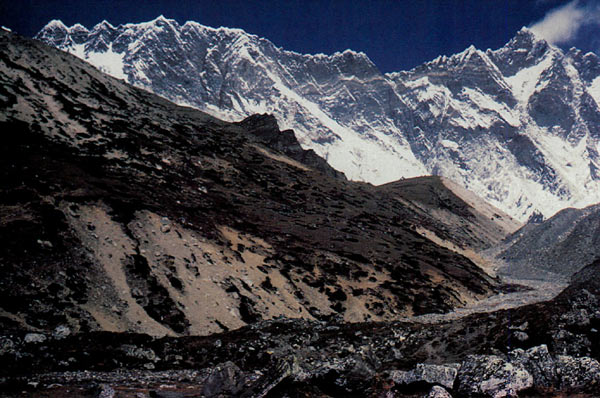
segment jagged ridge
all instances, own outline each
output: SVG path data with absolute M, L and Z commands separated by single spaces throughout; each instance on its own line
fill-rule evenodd
M 407 177 L 429 174 L 445 176 L 474 192 L 523 222 L 536 210 L 548 217 L 564 207 L 589 205 L 600 201 L 600 111 L 600 63 L 594 54 L 583 54 L 575 50 L 565 53 L 541 40 L 525 27 L 502 49 L 483 52 L 472 47 L 451 57 L 440 57 L 410 71 L 382 75 L 366 55 L 348 50 L 334 55 L 303 55 L 278 48 L 269 41 L 237 29 L 211 28 L 190 21 L 183 25 L 162 16 L 153 21 L 114 27 L 105 21 L 88 30 L 79 25 L 69 28 L 54 20 L 37 35 L 39 39 L 75 54 L 111 74 L 177 102 L 190 105 L 230 120 L 238 120 L 255 113 L 273 113 L 284 129 L 293 128 L 303 147 L 310 148 L 351 179 L 379 184 Z

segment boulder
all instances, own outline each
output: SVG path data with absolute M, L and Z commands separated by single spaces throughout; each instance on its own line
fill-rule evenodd
M 520 342 L 524 342 L 528 340 L 529 338 L 528 334 L 524 332 L 520 331 L 516 331 L 512 333 L 514 334 L 513 335 L 516 340 Z
M 488 397 L 493 398 L 514 397 L 518 397 L 518 392 L 529 388 L 533 386 L 533 378 L 523 365 L 516 363 L 512 363 L 501 357 L 493 355 L 488 356 L 480 355 L 469 355 L 463 363 L 457 377 L 457 390 L 460 396 L 471 397 Z
M 561 391 L 571 392 L 594 393 L 600 393 L 600 364 L 597 360 L 587 357 L 576 358 L 568 356 L 558 356 L 556 362 L 556 371 L 560 378 L 560 383 L 559 387 Z
M 0 338 L 0 356 L 8 354 L 13 354 L 15 351 L 16 344 L 9 338 L 5 336 L 1 337 Z
M 546 391 L 560 391 L 566 393 L 596 393 L 600 392 L 600 364 L 594 359 L 587 357 L 560 356 L 553 358 L 550 354 L 546 345 L 541 345 L 530 349 L 526 351 L 520 349 L 510 352 L 509 356 L 512 362 L 525 368 L 533 377 L 533 385 L 534 389 L 541 392 Z
M 152 349 L 134 346 L 135 345 L 123 344 L 120 348 L 128 357 L 142 360 L 146 360 L 156 362 L 159 360 L 155 353 Z
M 542 345 L 525 350 L 520 349 L 514 350 L 509 353 L 509 357 L 512 362 L 524 367 L 533 376 L 533 386 L 539 389 L 546 389 L 555 388 L 558 383 L 558 376 L 556 372 L 556 365 L 554 360 L 550 354 L 546 345 Z
M 59 340 L 63 339 L 67 337 L 71 334 L 71 332 L 70 328 L 64 325 L 59 325 L 61 326 L 56 327 L 52 334 L 54 338 Z
M 423 398 L 452 398 L 452 396 L 443 387 L 437 386 L 433 386 L 429 393 Z
M 242 372 L 234 363 L 228 361 L 214 368 L 208 377 L 203 388 L 203 395 L 208 398 L 224 395 L 229 396 L 239 396 L 242 391 L 243 391 L 245 382 Z
M 115 392 L 114 388 L 107 384 L 102 384 L 95 388 L 95 397 L 98 398 L 112 398 L 115 396 Z
M 420 383 L 435 384 L 443 386 L 452 390 L 460 365 L 444 365 L 422 364 L 418 364 L 415 368 L 409 371 L 402 371 L 398 370 L 390 372 L 390 378 L 397 385 L 407 385 L 415 383 Z
M 38 333 L 29 333 L 25 335 L 24 339 L 25 343 L 41 343 L 45 342 L 47 338 L 44 334 Z

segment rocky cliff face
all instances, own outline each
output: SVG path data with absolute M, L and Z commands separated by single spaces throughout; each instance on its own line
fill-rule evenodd
M 253 136 L 260 142 L 271 148 L 283 153 L 290 158 L 332 177 L 346 180 L 344 173 L 336 170 L 332 167 L 321 157 L 312 150 L 307 150 L 303 149 L 297 140 L 293 131 L 289 130 L 280 131 L 276 119 L 271 115 L 253 115 L 245 119 L 238 123 L 246 131 Z
M 334 55 L 303 55 L 278 48 L 269 41 L 236 29 L 214 29 L 192 22 L 180 25 L 175 21 L 161 17 L 151 22 L 114 27 L 105 21 L 89 30 L 79 25 L 67 27 L 58 21 L 51 22 L 36 37 L 41 40 L 77 55 L 116 77 L 182 104 L 187 104 L 230 120 L 239 120 L 255 113 L 273 113 L 282 128 L 293 128 L 303 148 L 310 148 L 351 179 L 381 184 L 405 177 L 433 174 L 449 178 L 522 221 L 537 211 L 548 217 L 568 206 L 586 206 L 600 201 L 600 61 L 596 55 L 575 50 L 564 53 L 523 28 L 506 46 L 494 51 L 481 51 L 472 47 L 450 57 L 443 56 L 407 72 L 381 74 L 366 55 L 348 50 Z

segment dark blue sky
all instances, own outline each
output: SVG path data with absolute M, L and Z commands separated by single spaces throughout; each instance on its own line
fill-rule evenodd
M 331 53 L 349 48 L 365 52 L 383 72 L 397 71 L 411 68 L 442 54 L 449 55 L 461 51 L 472 44 L 481 49 L 501 47 L 523 26 L 539 21 L 552 9 L 565 6 L 569 2 L 564 0 L 437 0 L 394 1 L 372 0 L 368 1 L 334 0 L 321 1 L 299 0 L 254 1 L 250 0 L 192 1 L 172 1 L 150 0 L 145 1 L 0 0 L 0 24 L 31 37 L 51 19 L 62 19 L 68 26 L 78 22 L 89 27 L 105 19 L 114 24 L 149 21 L 162 14 L 181 23 L 192 20 L 214 27 L 223 26 L 240 28 L 268 39 L 286 49 L 307 53 Z

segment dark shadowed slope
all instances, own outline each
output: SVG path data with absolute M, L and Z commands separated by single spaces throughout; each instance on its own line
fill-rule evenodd
M 402 200 L 416 212 L 437 221 L 442 229 L 441 224 L 447 228 L 445 238 L 460 245 L 480 250 L 485 249 L 498 243 L 509 234 L 521 227 L 521 223 L 477 196 L 445 178 L 437 176 L 429 176 L 402 180 L 385 185 L 380 188 Z
M 3 276 L 0 282 L 1 319 L 4 326 L 45 330 L 66 324 L 75 331 L 97 330 L 145 332 L 149 334 L 208 334 L 279 316 L 322 319 L 340 315 L 346 321 L 387 320 L 406 315 L 444 311 L 492 293 L 498 284 L 465 257 L 440 246 L 416 232 L 422 222 L 430 222 L 388 192 L 368 184 L 348 182 L 309 153 L 299 151 L 287 132 L 279 142 L 275 123 L 262 117 L 267 134 L 256 134 L 256 119 L 236 124 L 225 123 L 196 110 L 178 106 L 108 76 L 75 57 L 32 40 L 0 32 L 0 129 L 3 143 L 0 150 L 0 261 Z M 437 223 L 427 226 L 439 236 L 445 234 Z
M 600 256 L 600 205 L 595 205 L 580 209 L 569 208 L 561 211 L 549 219 L 539 224 L 528 224 L 508 237 L 497 247 L 491 251 L 496 257 L 497 261 L 505 264 L 500 272 L 507 275 L 524 278 L 536 278 L 565 279 L 581 269 L 582 265 L 591 262 Z

